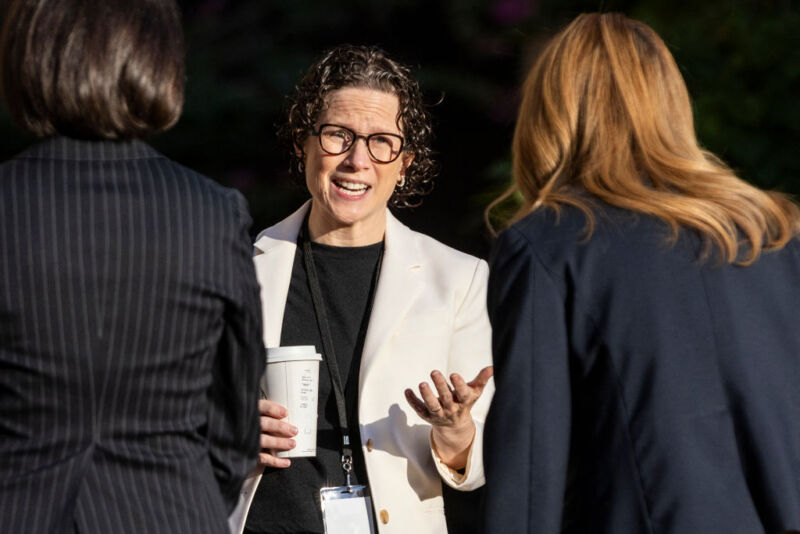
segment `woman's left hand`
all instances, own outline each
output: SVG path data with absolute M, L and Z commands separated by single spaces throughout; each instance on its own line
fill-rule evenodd
M 467 382 L 457 373 L 450 374 L 450 379 L 453 387 L 451 388 L 443 374 L 436 369 L 430 374 L 436 391 L 427 382 L 419 383 L 420 398 L 410 389 L 405 389 L 405 395 L 408 402 L 418 415 L 433 426 L 432 435 L 437 454 L 445 464 L 454 469 L 464 468 L 475 433 L 475 425 L 469 412 L 482 393 L 493 373 L 493 367 L 489 366 L 482 369 L 472 381 Z

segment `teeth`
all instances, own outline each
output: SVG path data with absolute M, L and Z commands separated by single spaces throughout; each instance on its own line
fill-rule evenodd
M 358 194 L 362 193 L 366 191 L 368 187 L 366 184 L 359 183 L 346 181 L 334 181 L 335 185 L 341 189 L 347 194 Z

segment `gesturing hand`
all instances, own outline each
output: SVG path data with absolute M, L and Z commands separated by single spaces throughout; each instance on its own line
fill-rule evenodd
M 457 372 L 450 375 L 453 387 L 451 388 L 441 371 L 435 370 L 430 374 L 436 391 L 426 382 L 419 383 L 420 400 L 411 389 L 405 389 L 405 395 L 408 402 L 418 415 L 433 426 L 432 434 L 435 447 L 440 457 L 446 464 L 455 469 L 463 468 L 466 464 L 469 449 L 475 434 L 475 429 L 470 410 L 482 393 L 493 373 L 493 367 L 489 366 L 482 369 L 474 379 L 467 383 Z

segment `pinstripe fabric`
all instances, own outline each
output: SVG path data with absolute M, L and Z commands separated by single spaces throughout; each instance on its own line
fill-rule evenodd
M 255 461 L 258 446 L 257 381 L 264 367 L 260 309 L 248 230 L 250 219 L 242 197 L 164 158 L 144 143 L 93 142 L 58 138 L 44 141 L 0 167 L 0 531 L 12 533 L 225 533 L 227 516 L 244 477 Z

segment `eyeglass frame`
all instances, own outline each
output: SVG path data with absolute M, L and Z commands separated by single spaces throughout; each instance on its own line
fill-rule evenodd
M 339 155 L 344 154 L 351 150 L 357 143 L 358 139 L 364 139 L 366 148 L 368 153 L 373 160 L 378 163 L 391 163 L 397 160 L 400 156 L 408 147 L 403 136 L 399 134 L 388 132 L 377 132 L 367 135 L 361 135 L 350 128 L 341 125 L 329 123 L 323 123 L 315 130 L 311 130 L 310 135 L 318 137 L 320 148 L 326 153 L 332 155 Z M 324 148 L 321 135 L 321 130 L 327 126 L 332 126 L 350 132 L 353 136 L 353 141 L 346 149 L 340 152 L 332 152 Z M 395 157 L 387 161 L 380 160 L 374 156 L 370 148 L 369 143 L 370 138 L 382 135 L 388 135 L 400 139 L 401 145 Z

